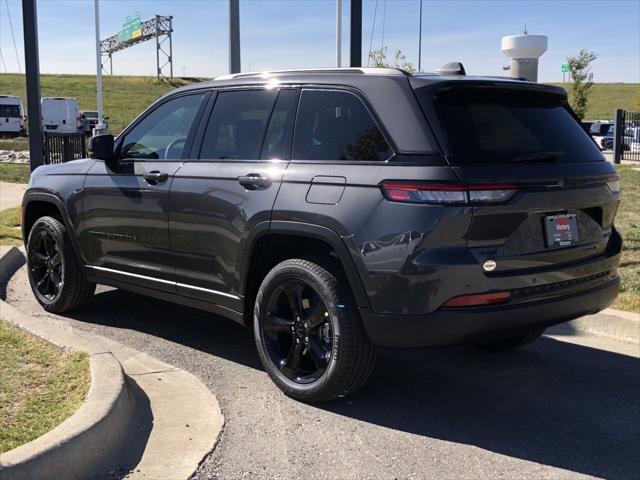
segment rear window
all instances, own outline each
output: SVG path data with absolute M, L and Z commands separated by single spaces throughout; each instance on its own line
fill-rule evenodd
M 571 114 L 564 104 L 562 96 L 541 92 L 524 92 L 520 90 L 474 88 L 476 89 L 455 89 L 437 94 L 434 98 L 437 114 L 453 153 L 451 162 L 457 164 L 521 163 L 536 162 L 574 163 L 603 160 L 601 153 L 580 124 Z
M 4 104 L 6 105 L 0 105 L 0 117 L 11 117 L 15 118 L 20 117 L 21 113 L 20 112 L 20 107 L 17 105 L 10 105 Z
M 304 90 L 302 94 L 296 122 L 293 151 L 293 157 L 297 160 L 356 161 L 383 161 L 389 158 L 392 151 L 361 100 L 353 94 L 345 91 L 321 90 Z

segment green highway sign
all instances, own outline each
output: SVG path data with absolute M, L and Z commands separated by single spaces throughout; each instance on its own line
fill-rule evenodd
M 564 73 L 569 73 L 570 69 L 569 68 L 569 64 L 562 64 L 561 68 L 561 72 Z
M 118 42 L 125 42 L 141 36 L 142 35 L 140 15 L 140 11 L 136 11 L 133 16 L 127 16 L 122 29 L 118 34 Z

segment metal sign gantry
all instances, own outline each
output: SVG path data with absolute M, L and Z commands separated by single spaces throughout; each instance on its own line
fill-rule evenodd
M 153 18 L 146 21 L 140 22 L 138 18 L 133 21 L 128 18 L 122 31 L 105 39 L 100 42 L 101 48 L 101 54 L 103 58 L 102 67 L 105 72 L 113 76 L 113 54 L 117 52 L 141 43 L 155 38 L 156 42 L 156 75 L 158 79 L 163 78 L 173 78 L 172 35 L 173 31 L 172 24 L 172 16 L 163 16 L 157 15 Z M 168 53 L 165 49 L 164 44 L 168 41 Z M 164 73 L 167 66 L 169 70 L 168 76 Z M 108 71 L 105 69 L 108 64 Z M 135 22 L 136 26 L 132 26 Z

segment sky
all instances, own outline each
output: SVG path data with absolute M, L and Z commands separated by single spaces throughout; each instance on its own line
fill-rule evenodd
M 599 54 L 592 71 L 596 82 L 640 82 L 640 0 L 511 0 L 493 1 L 471 0 L 423 1 L 422 48 L 422 70 L 433 71 L 448 61 L 461 61 L 469 74 L 504 75 L 502 68 L 509 62 L 500 49 L 501 36 L 523 33 L 525 25 L 530 34 L 543 34 L 549 36 L 549 49 L 540 59 L 539 82 L 562 81 L 561 64 L 584 48 Z M 332 67 L 336 65 L 336 0 L 240 0 L 242 71 L 251 71 L 313 67 Z M 139 11 L 143 21 L 158 15 L 172 15 L 174 24 L 173 46 L 174 76 L 214 77 L 228 72 L 228 0 L 100 0 L 100 26 L 102 39 L 119 32 L 126 17 Z M 41 73 L 65 73 L 94 74 L 96 70 L 94 11 L 94 0 L 37 0 Z M 400 49 L 414 65 L 418 64 L 419 0 L 364 0 L 363 5 L 363 66 L 367 63 L 369 47 L 376 49 L 385 44 L 390 52 Z M 0 72 L 24 72 L 21 0 L 0 0 Z M 155 42 L 149 41 L 117 53 L 112 57 L 115 75 L 155 75 Z M 350 0 L 343 0 L 343 66 L 348 65 L 349 12 Z M 13 43 L 10 21 L 13 26 L 16 48 Z

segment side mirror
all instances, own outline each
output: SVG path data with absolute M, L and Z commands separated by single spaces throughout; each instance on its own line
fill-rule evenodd
M 89 147 L 92 158 L 109 161 L 114 159 L 114 136 L 110 134 L 101 134 L 103 135 L 98 135 L 91 138 Z

